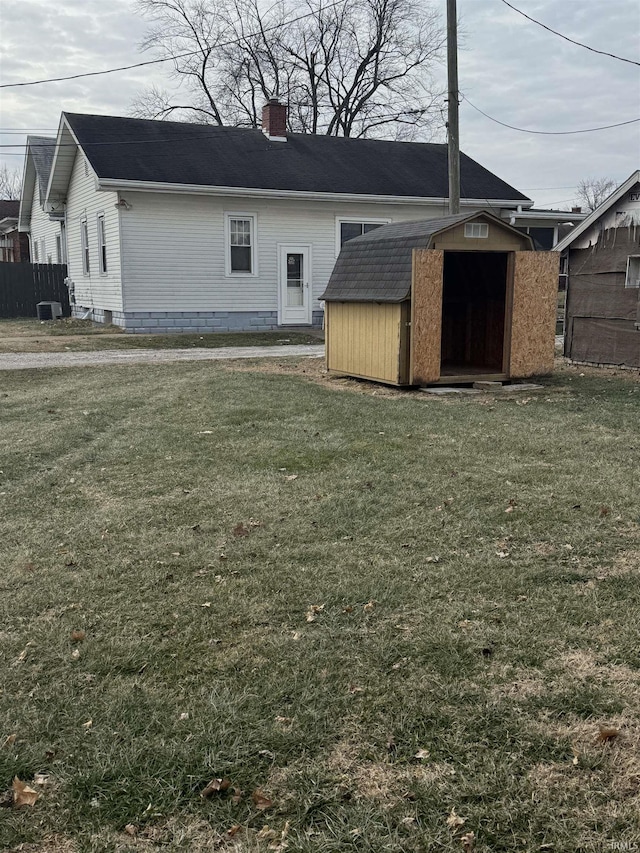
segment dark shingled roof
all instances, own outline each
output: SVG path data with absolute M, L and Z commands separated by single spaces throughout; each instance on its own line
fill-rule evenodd
M 40 195 L 43 200 L 45 195 L 52 166 L 56 143 L 56 138 L 36 136 L 27 136 L 27 142 L 35 165 Z
M 342 248 L 325 291 L 320 299 L 328 301 L 365 302 L 383 302 L 398 303 L 410 298 L 412 274 L 412 252 L 414 248 L 429 248 L 433 235 L 459 223 L 474 219 L 479 216 L 487 216 L 506 229 L 515 230 L 492 214 L 484 211 L 452 215 L 437 219 L 411 221 L 388 224 L 346 242 Z
M 0 220 L 7 218 L 17 218 L 19 213 L 20 201 L 18 200 L 0 200 Z
M 89 161 L 99 178 L 207 186 L 353 194 L 440 198 L 448 197 L 447 145 L 333 137 L 307 134 L 288 134 L 286 143 L 270 142 L 260 130 L 127 118 L 65 113 L 65 117 Z M 529 199 L 466 155 L 461 154 L 461 177 L 465 198 L 525 201 Z

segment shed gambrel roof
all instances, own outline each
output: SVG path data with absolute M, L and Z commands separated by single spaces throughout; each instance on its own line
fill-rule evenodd
M 399 303 L 410 298 L 412 274 L 412 255 L 415 248 L 429 248 L 434 236 L 456 225 L 479 218 L 488 219 L 504 230 L 512 231 L 532 245 L 529 237 L 486 211 L 458 214 L 436 219 L 401 222 L 382 226 L 359 237 L 354 238 L 345 243 L 336 262 L 327 287 L 320 299 L 327 301 Z
M 145 183 L 151 185 L 182 185 L 192 187 L 221 187 L 309 193 L 352 194 L 378 196 L 444 198 L 448 196 L 447 145 L 336 137 L 307 134 L 287 134 L 287 142 L 272 142 L 259 130 L 119 117 L 63 113 L 63 117 L 100 181 Z M 461 154 L 462 185 L 467 199 L 487 199 L 531 203 L 527 197 L 466 155 Z

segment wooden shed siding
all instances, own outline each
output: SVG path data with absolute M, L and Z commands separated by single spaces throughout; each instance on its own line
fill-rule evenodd
M 336 259 L 336 217 L 355 218 L 364 221 L 384 218 L 396 221 L 436 216 L 440 209 L 422 206 L 362 203 L 308 202 L 280 199 L 274 200 L 153 193 L 127 192 L 125 196 L 132 206 L 131 210 L 121 212 L 126 310 L 147 310 L 170 311 L 197 310 L 236 311 L 256 310 L 275 311 L 278 306 L 278 243 L 309 244 L 312 248 L 312 275 L 313 309 L 319 308 L 319 298 L 325 289 Z M 225 212 L 254 213 L 257 218 L 257 276 L 225 276 Z
M 431 248 L 435 249 L 457 251 L 515 251 L 529 248 L 530 242 L 525 234 L 520 239 L 515 235 L 493 223 L 489 222 L 489 232 L 487 238 L 473 238 L 465 237 L 465 224 L 458 225 L 434 237 L 431 244 Z
M 85 175 L 85 159 L 80 152 L 75 159 L 69 184 L 66 216 L 67 227 L 68 273 L 74 283 L 76 304 L 80 306 L 119 311 L 123 310 L 120 261 L 119 209 L 114 208 L 119 198 L 116 192 L 96 192 L 96 178 L 91 169 Z M 107 252 L 107 273 L 102 275 L 99 271 L 98 233 L 97 218 L 99 212 L 104 214 Z M 90 275 L 84 275 L 83 270 L 80 223 L 86 216 L 90 257 Z
M 520 378 L 552 372 L 554 355 L 559 256 L 552 252 L 523 252 L 515 252 L 513 283 L 513 306 L 511 324 L 511 338 L 509 374 L 511 378 Z
M 355 303 L 331 302 L 326 305 L 328 334 L 327 343 L 327 366 L 329 370 L 395 384 L 406 383 L 406 360 L 403 356 L 403 317 L 406 323 L 406 303 Z M 404 375 L 401 367 L 405 367 Z

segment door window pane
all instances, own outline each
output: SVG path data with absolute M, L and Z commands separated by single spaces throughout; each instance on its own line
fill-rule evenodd
M 303 290 L 304 286 L 303 269 L 303 255 L 299 253 L 287 253 L 286 257 L 287 279 L 287 307 L 301 307 L 304 303 L 304 298 Z

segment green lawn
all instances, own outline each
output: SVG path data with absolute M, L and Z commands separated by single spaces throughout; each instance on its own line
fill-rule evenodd
M 35 853 L 83 851 L 430 851 L 604 851 L 614 843 L 640 843 L 640 646 L 638 639 L 640 536 L 640 384 L 637 375 L 563 368 L 541 393 L 444 399 L 320 377 L 317 362 L 299 362 L 307 374 L 199 363 L 0 373 L 0 848 Z M 16 776 L 40 794 L 35 805 L 14 808 L 10 788 Z M 214 778 L 223 790 L 200 796 Z

